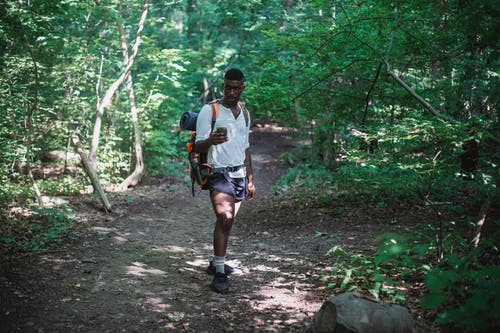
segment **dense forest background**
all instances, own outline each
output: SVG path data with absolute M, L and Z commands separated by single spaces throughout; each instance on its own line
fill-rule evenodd
M 436 312 L 439 324 L 477 329 L 499 321 L 498 210 L 498 172 L 500 135 L 497 108 L 500 89 L 498 49 L 499 3 L 495 0 L 343 1 L 254 0 L 241 2 L 189 0 L 170 1 L 72 0 L 0 0 L 0 209 L 2 250 L 39 251 L 68 231 L 70 215 L 64 208 L 47 207 L 47 198 L 93 192 L 88 173 L 80 166 L 75 146 L 89 158 L 89 169 L 95 171 L 102 186 L 116 192 L 159 177 L 185 178 L 184 144 L 189 134 L 178 129 L 179 118 L 184 111 L 197 111 L 205 101 L 219 97 L 223 71 L 231 66 L 242 69 L 247 76 L 244 100 L 255 123 L 276 123 L 294 130 L 311 144 L 302 151 L 282 154 L 292 167 L 275 190 L 324 206 L 334 200 L 355 205 L 393 208 L 418 205 L 431 206 L 440 218 L 438 224 L 422 222 L 422 232 L 409 235 L 392 235 L 382 240 L 376 255 L 360 258 L 335 249 L 340 257 L 345 255 L 346 289 L 365 284 L 373 295 L 396 301 L 406 296 L 388 287 L 405 283 L 389 276 L 415 276 L 427 286 L 422 305 Z M 461 220 L 446 220 L 446 212 L 457 213 Z M 362 276 L 359 267 L 364 267 L 364 282 L 349 283 Z M 58 161 L 59 171 L 54 175 L 54 161 Z

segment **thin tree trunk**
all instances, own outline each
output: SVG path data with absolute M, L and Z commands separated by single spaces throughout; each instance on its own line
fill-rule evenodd
M 387 72 L 396 82 L 413 96 L 421 104 L 428 110 L 433 114 L 439 118 L 449 121 L 451 120 L 450 118 L 442 114 L 435 109 L 423 98 L 419 95 L 409 86 L 393 71 L 391 66 L 390 65 L 386 60 L 385 63 L 387 67 Z
M 363 127 L 365 126 L 368 110 L 371 100 L 371 93 L 373 90 L 378 80 L 383 63 L 381 61 L 378 66 L 376 70 L 375 78 L 374 78 L 365 98 L 365 108 L 363 116 L 361 123 L 362 128 Z
M 145 168 L 143 160 L 142 145 L 141 133 L 139 125 L 138 112 L 135 103 L 133 84 L 132 77 L 129 77 L 127 84 L 127 88 L 129 92 L 130 105 L 131 113 L 131 121 L 133 126 L 134 136 L 134 141 L 135 163 L 134 170 L 117 188 L 118 191 L 125 191 L 128 187 L 135 186 L 140 183 L 141 180 L 145 173 Z
M 125 191 L 128 187 L 137 185 L 140 181 L 145 173 L 142 150 L 141 132 L 140 130 L 138 118 L 138 113 L 135 101 L 135 97 L 133 85 L 133 78 L 131 72 L 127 78 L 127 82 L 126 87 L 128 91 L 131 116 L 131 121 L 133 126 L 134 136 L 134 142 L 135 162 L 134 171 L 115 189 L 118 191 Z M 121 41 L 124 63 L 129 63 L 128 46 L 127 48 L 126 38 L 123 26 L 120 20 L 116 21 L 119 30 Z M 122 8 L 120 3 L 120 13 Z
M 488 211 L 491 205 L 492 199 L 491 197 L 488 197 L 481 207 L 479 217 L 477 222 L 476 223 L 476 227 L 473 240 L 472 239 L 472 243 L 474 247 L 478 247 L 486 218 L 487 211 Z
M 103 189 L 97 176 L 91 164 L 80 145 L 79 139 L 75 136 L 74 135 L 72 139 L 76 152 L 80 155 L 83 167 L 90 179 L 94 189 L 94 191 L 98 193 L 105 207 L 106 211 L 111 212 L 112 208 L 110 203 L 107 198 L 106 194 Z
M 39 84 L 39 72 L 37 60 L 34 51 L 29 42 L 27 34 L 23 24 L 21 22 L 20 26 L 22 35 L 28 49 L 33 65 L 34 80 L 33 85 L 33 99 L 31 103 L 29 98 L 27 98 L 27 114 L 25 120 L 25 127 L 26 131 L 25 135 L 26 147 L 26 167 L 27 173 L 32 183 L 33 189 L 39 206 L 42 207 L 44 206 L 42 195 L 32 173 L 32 141 L 31 137 L 33 130 L 33 116 L 38 107 L 38 96 L 40 87 Z M 18 0 L 19 8 L 22 9 L 23 4 L 22 0 Z
M 203 82 L 204 90 L 203 99 L 202 103 L 205 104 L 208 102 L 208 97 L 210 93 L 211 88 L 209 84 L 207 79 L 205 78 L 203 78 Z
M 146 109 L 149 105 L 151 101 L 152 97 L 154 93 L 155 87 L 158 81 L 159 77 L 159 75 L 157 75 L 153 83 L 152 87 L 150 91 L 146 102 L 144 106 L 144 109 Z
M 187 31 L 186 35 L 188 39 L 192 38 L 196 31 L 196 26 L 199 22 L 195 19 L 197 11 L 198 11 L 197 6 L 196 0 L 188 0 L 187 3 L 186 7 L 187 25 Z M 198 40 L 200 39 L 199 37 Z
M 453 119 L 447 116 L 440 113 L 434 108 L 423 98 L 419 95 L 400 78 L 391 68 L 390 64 L 386 61 L 384 61 L 387 67 L 387 71 L 390 76 L 395 79 L 398 84 L 410 93 L 410 95 L 417 99 L 417 101 L 433 114 L 439 118 L 445 120 L 449 122 L 456 123 Z M 500 145 L 500 139 L 489 133 L 485 133 L 485 137 L 488 138 L 498 145 Z
M 113 82 L 104 95 L 97 107 L 96 118 L 94 125 L 92 138 L 89 155 L 89 162 L 95 170 L 97 166 L 97 155 L 100 137 L 100 132 L 102 124 L 102 117 L 106 109 L 110 107 L 112 103 L 112 98 L 122 84 L 129 75 L 132 66 L 137 55 L 141 39 L 140 36 L 144 26 L 148 11 L 148 0 L 144 0 L 143 11 L 139 22 L 135 40 L 132 49 L 132 53 L 122 73 L 118 79 Z

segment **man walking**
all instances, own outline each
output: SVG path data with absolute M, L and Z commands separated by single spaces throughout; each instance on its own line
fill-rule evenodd
M 226 293 L 230 291 L 227 276 L 233 272 L 233 268 L 225 264 L 225 259 L 229 236 L 236 215 L 243 199 L 252 200 L 256 192 L 254 183 L 249 142 L 249 116 L 243 105 L 238 101 L 245 88 L 244 81 L 244 75 L 239 69 L 230 69 L 224 74 L 223 97 L 218 103 L 219 112 L 213 131 L 211 126 L 212 119 L 209 105 L 204 105 L 198 116 L 196 131 L 196 141 L 195 148 L 197 152 L 207 152 L 207 162 L 214 166 L 213 174 L 208 177 L 207 187 L 209 191 L 211 201 L 216 217 L 213 239 L 214 256 L 206 271 L 214 276 L 211 286 L 218 293 Z

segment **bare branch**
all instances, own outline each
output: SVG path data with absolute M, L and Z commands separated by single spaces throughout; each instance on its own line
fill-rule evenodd
M 433 114 L 439 118 L 452 122 L 454 122 L 454 120 L 453 120 L 447 116 L 444 115 L 439 112 L 434 108 L 423 98 L 419 95 L 409 86 L 392 70 L 391 66 L 388 62 L 384 60 L 385 63 L 387 68 L 387 72 L 396 82 L 413 96 L 421 104 L 428 110 Z
M 99 107 L 100 103 L 100 95 L 99 93 L 101 82 L 103 68 L 104 58 L 104 54 L 101 54 L 101 60 L 99 68 L 99 72 L 95 88 L 96 94 L 96 103 L 97 108 Z

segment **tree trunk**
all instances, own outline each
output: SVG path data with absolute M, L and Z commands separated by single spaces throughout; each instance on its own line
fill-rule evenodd
M 366 120 L 368 112 L 368 109 L 371 103 L 372 103 L 371 98 L 371 94 L 378 80 L 383 63 L 381 61 L 377 67 L 376 71 L 375 76 L 369 89 L 365 98 L 365 108 L 363 116 L 361 123 L 361 125 L 363 129 L 366 124 Z
M 34 77 L 33 84 L 33 98 L 31 103 L 28 95 L 27 101 L 27 114 L 25 120 L 25 128 L 26 156 L 25 154 L 26 162 L 26 167 L 27 173 L 32 183 L 37 202 L 40 207 L 44 206 L 42 195 L 32 173 L 32 140 L 31 136 L 33 131 L 33 116 L 38 107 L 38 96 L 40 88 L 39 83 L 39 76 L 38 63 L 33 49 L 30 44 L 26 31 L 22 23 L 20 26 L 23 38 L 33 63 L 33 73 Z M 20 0 L 18 4 L 21 10 L 24 3 Z
M 196 28 L 198 21 L 196 18 L 196 12 L 198 11 L 197 6 L 196 0 L 189 0 L 187 1 L 186 10 L 186 15 L 188 19 L 187 28 L 187 38 L 189 39 L 193 37 L 193 36 L 196 32 Z
M 143 10 L 136 34 L 136 36 L 129 61 L 127 62 L 124 70 L 118 79 L 114 82 L 111 85 L 107 90 L 102 100 L 98 103 L 92 138 L 89 155 L 89 160 L 92 167 L 96 170 L 97 166 L 97 155 L 100 137 L 100 132 L 102 124 L 102 117 L 106 109 L 110 107 L 112 103 L 112 98 L 122 84 L 129 75 L 130 71 L 138 52 L 139 45 L 141 40 L 140 36 L 143 29 L 145 20 L 148 12 L 148 0 L 144 0 Z
M 135 97 L 133 85 L 133 78 L 131 72 L 127 78 L 127 82 L 126 87 L 128 91 L 131 116 L 131 121 L 133 126 L 134 136 L 134 142 L 135 162 L 134 171 L 115 189 L 118 191 L 125 191 L 128 187 L 137 185 L 140 181 L 145 173 L 145 170 L 143 160 L 142 148 L 141 133 L 139 125 L 137 108 L 135 102 Z M 125 33 L 121 21 L 117 20 L 117 25 L 119 30 L 121 41 L 124 64 L 129 62 L 128 48 L 127 46 Z M 120 5 L 120 13 L 121 11 L 121 3 Z
M 79 140 L 75 135 L 72 139 L 76 152 L 80 155 L 83 167 L 90 179 L 94 189 L 94 191 L 98 193 L 105 207 L 106 211 L 111 212 L 112 208 L 102 187 L 91 164 L 80 145 Z
M 479 245 L 483 227 L 486 219 L 486 215 L 490 207 L 492 202 L 492 198 L 488 197 L 481 207 L 479 217 L 477 222 L 476 223 L 476 227 L 474 235 L 472 242 L 473 246 L 476 247 Z
M 203 78 L 203 82 L 204 90 L 203 99 L 202 103 L 205 104 L 208 102 L 208 95 L 209 97 L 211 87 L 208 82 L 207 78 Z

